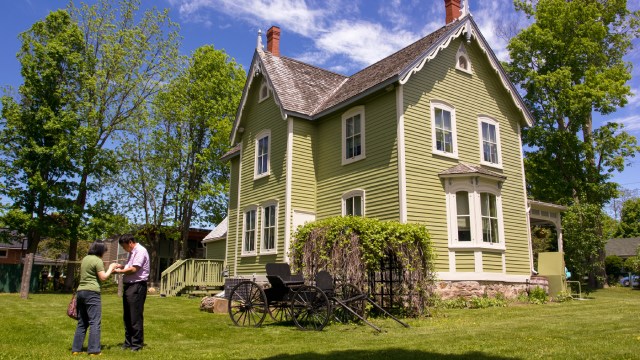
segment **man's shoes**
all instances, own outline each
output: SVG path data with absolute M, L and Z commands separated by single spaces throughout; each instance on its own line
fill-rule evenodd
M 89 356 L 100 356 L 103 354 L 100 352 L 98 353 L 89 353 Z
M 74 355 L 80 355 L 84 353 L 80 351 L 81 352 L 72 352 L 72 355 L 76 356 Z
M 137 352 L 143 349 L 141 348 L 131 348 L 132 353 L 133 352 Z

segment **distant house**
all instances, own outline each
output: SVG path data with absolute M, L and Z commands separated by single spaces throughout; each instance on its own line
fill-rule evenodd
M 623 259 L 627 259 L 628 258 L 636 255 L 637 250 L 640 245 L 640 237 L 633 238 L 616 238 L 608 240 L 605 246 L 605 250 L 606 256 L 616 255 Z
M 15 239 L 10 239 L 8 243 L 0 242 L 0 264 L 21 264 L 22 258 L 26 255 L 26 251 L 28 243 L 26 239 L 19 240 L 14 238 Z M 9 231 L 4 229 L 1 231 Z
M 228 229 L 228 217 L 225 217 L 212 231 L 203 238 L 202 243 L 205 249 L 205 258 L 210 259 L 219 259 L 224 260 L 226 256 L 226 240 Z

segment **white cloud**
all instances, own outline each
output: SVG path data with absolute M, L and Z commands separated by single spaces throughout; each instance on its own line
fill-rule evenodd
M 640 115 L 638 114 L 634 114 L 629 116 L 628 116 L 611 120 L 610 121 L 624 124 L 624 129 L 629 132 L 635 132 L 640 131 Z
M 627 106 L 631 108 L 635 108 L 639 106 L 640 106 L 640 89 L 638 88 L 631 88 L 631 93 L 633 94 L 628 97 L 628 102 Z

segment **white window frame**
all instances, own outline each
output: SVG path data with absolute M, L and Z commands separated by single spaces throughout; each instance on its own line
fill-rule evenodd
M 260 87 L 258 97 L 259 97 L 258 102 L 260 103 L 269 98 L 271 93 L 271 89 L 270 89 L 266 80 L 263 80 Z M 266 88 L 266 92 L 263 96 L 263 94 Z
M 366 212 L 365 208 L 366 202 L 365 195 L 365 191 L 362 189 L 355 189 L 347 192 L 342 195 L 342 216 L 347 216 L 346 201 L 351 198 L 358 196 L 361 198 L 361 208 L 362 214 L 359 216 L 365 217 Z
M 258 207 L 252 205 L 244 209 L 242 220 L 242 241 L 241 256 L 254 256 L 258 253 L 256 252 L 257 246 L 259 225 L 258 211 Z M 249 251 L 245 250 L 247 242 L 247 231 L 249 231 L 247 228 L 247 216 L 249 212 L 253 212 L 254 219 L 253 238 L 253 250 Z
M 464 43 L 461 43 L 457 51 L 456 56 L 456 63 L 455 67 L 456 69 L 467 73 L 472 74 L 472 68 L 470 59 L 465 48 Z M 460 58 L 462 58 L 466 61 L 467 67 L 465 68 L 461 66 L 460 65 Z
M 357 106 L 350 109 L 342 115 L 342 134 L 341 138 L 342 146 L 342 165 L 349 164 L 366 158 L 366 154 L 365 127 L 366 120 L 365 119 L 365 106 Z M 360 135 L 361 153 L 358 155 L 347 159 L 347 148 L 346 144 L 347 136 L 346 128 L 347 120 L 358 115 L 360 116 Z
M 501 144 L 499 124 L 496 120 L 490 117 L 484 115 L 478 116 L 478 132 L 480 152 L 480 164 L 490 166 L 492 167 L 502 169 L 503 163 L 502 164 Z M 497 162 L 486 161 L 484 158 L 484 148 L 483 127 L 483 123 L 487 123 L 489 125 L 495 126 L 496 138 L 496 142 Z
M 278 245 L 278 203 L 275 201 L 269 201 L 262 204 L 260 213 L 261 213 L 260 241 L 260 254 L 276 254 Z M 266 223 L 265 214 L 266 216 L 266 209 L 270 207 L 274 207 L 274 213 L 275 221 L 273 229 L 274 233 L 274 243 L 272 249 L 267 249 L 265 244 L 266 240 L 264 235 Z
M 0 258 L 8 258 L 8 253 L 9 253 L 8 249 L 0 249 Z
M 504 251 L 506 248 L 505 244 L 501 192 L 501 185 L 500 181 L 472 176 L 468 177 L 445 178 L 448 233 L 449 249 L 491 249 Z M 481 205 L 480 201 L 481 193 L 489 193 L 495 196 L 496 200 L 498 229 L 498 242 L 491 243 L 483 241 Z M 458 241 L 458 234 L 456 193 L 460 191 L 464 191 L 468 192 L 469 202 L 471 233 L 471 241 Z
M 457 159 L 458 157 L 457 136 L 456 123 L 456 117 L 455 108 L 451 105 L 445 102 L 437 100 L 432 100 L 430 103 L 431 125 L 432 135 L 432 150 L 433 154 L 452 158 Z M 437 149 L 436 134 L 436 122 L 435 113 L 436 109 L 438 109 L 449 112 L 451 117 L 452 146 L 452 152 L 448 152 Z
M 270 157 L 271 149 L 271 130 L 267 129 L 260 132 L 256 137 L 254 145 L 255 146 L 254 167 L 254 180 L 269 176 L 270 174 L 270 165 L 271 155 Z M 259 156 L 262 156 L 259 153 L 259 143 L 263 138 L 267 137 L 267 151 L 266 155 L 267 159 L 266 164 L 266 168 L 262 173 L 258 173 Z

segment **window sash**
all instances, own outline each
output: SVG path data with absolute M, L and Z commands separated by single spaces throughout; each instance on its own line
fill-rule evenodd
M 346 153 L 345 155 L 347 159 L 350 159 L 361 155 L 362 151 L 361 136 L 361 119 L 360 114 L 358 114 L 345 120 L 345 137 Z
M 256 210 L 250 210 L 245 213 L 245 222 L 244 245 L 244 252 L 249 253 L 255 251 L 255 216 Z
M 496 196 L 489 193 L 480 193 L 481 209 L 483 242 L 498 243 L 499 241 L 498 221 L 497 212 Z
M 439 151 L 450 153 L 453 153 L 453 133 L 451 121 L 451 112 L 438 108 L 434 110 L 435 115 L 436 149 Z
M 275 238 L 276 222 L 275 205 L 264 207 L 263 233 L 263 248 L 266 250 L 275 250 Z
M 268 145 L 268 141 L 270 137 L 266 136 L 259 139 L 258 142 L 257 168 L 257 174 L 260 175 L 266 173 L 268 170 L 268 151 L 269 153 Z
M 456 193 L 457 229 L 458 241 L 471 241 L 471 219 L 470 212 L 469 199 L 468 192 L 464 191 L 460 191 Z
M 362 216 L 362 197 L 360 196 L 354 196 L 345 199 L 345 215 L 350 216 Z
M 483 160 L 487 162 L 494 163 L 498 164 L 497 138 L 496 131 L 496 125 L 483 122 L 482 123 L 483 152 Z

